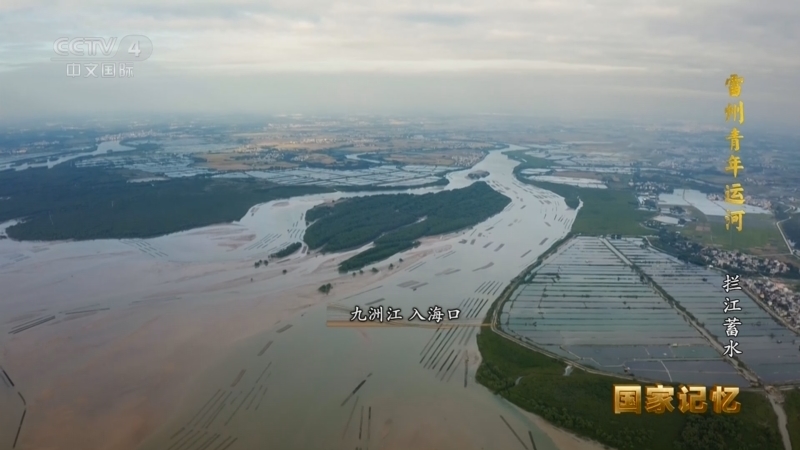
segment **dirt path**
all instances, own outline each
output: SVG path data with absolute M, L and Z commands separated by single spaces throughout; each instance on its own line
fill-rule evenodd
M 779 391 L 771 387 L 766 387 L 767 395 L 777 416 L 778 420 L 778 425 L 784 446 L 784 450 L 792 450 L 792 446 L 787 426 L 787 417 L 782 405 L 783 399 Z

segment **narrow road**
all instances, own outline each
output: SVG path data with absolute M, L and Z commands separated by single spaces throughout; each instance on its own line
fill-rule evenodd
M 781 223 L 785 222 L 786 221 L 790 219 L 788 218 L 780 221 L 776 222 L 776 225 L 789 251 L 792 255 L 796 255 L 794 248 L 793 248 L 788 239 L 785 235 L 781 227 Z
M 782 405 L 782 401 L 783 399 L 780 391 L 772 387 L 767 387 L 766 390 L 769 400 L 778 418 L 778 425 L 784 446 L 784 450 L 792 450 L 792 446 L 789 434 L 788 432 L 787 417 Z

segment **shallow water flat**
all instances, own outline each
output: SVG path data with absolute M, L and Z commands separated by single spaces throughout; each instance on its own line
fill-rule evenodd
M 748 384 L 710 345 L 701 334 L 686 321 L 684 317 L 638 276 L 616 247 L 618 241 L 592 237 L 578 237 L 565 244 L 560 250 L 546 259 L 503 307 L 500 320 L 504 330 L 530 343 L 550 349 L 561 348 L 561 355 L 587 365 L 612 372 L 625 373 L 625 368 L 641 378 L 668 381 L 696 382 L 718 376 L 744 387 Z M 691 361 L 701 361 L 697 364 L 685 364 Z M 675 370 L 668 369 L 667 360 Z
M 0 256 L 25 255 L 0 269 L 0 282 L 16 280 L 0 305 L 2 316 L 16 319 L 0 326 L 5 333 L 29 321 L 52 315 L 56 318 L 15 335 L 1 334 L 8 360 L 24 378 L 21 389 L 38 403 L 35 418 L 22 429 L 21 441 L 30 449 L 61 444 L 100 449 L 108 441 L 140 443 L 142 433 L 149 436 L 140 446 L 146 449 L 252 448 L 264 444 L 276 449 L 347 448 L 380 444 L 382 448 L 471 449 L 520 446 L 516 436 L 532 435 L 539 450 L 556 449 L 548 435 L 526 415 L 473 382 L 480 357 L 475 344 L 476 324 L 505 285 L 553 242 L 564 236 L 575 215 L 558 195 L 516 182 L 511 172 L 516 164 L 496 150 L 473 169 L 448 173 L 448 186 L 411 190 L 415 194 L 465 187 L 474 182 L 466 175 L 477 168 L 491 173 L 484 181 L 511 198 L 513 203 L 498 215 L 462 233 L 428 239 L 418 248 L 395 256 L 406 260 L 390 270 L 383 261 L 378 274 L 340 275 L 335 264 L 355 253 L 310 256 L 304 249 L 282 261 L 255 269 L 253 263 L 299 238 L 305 230 L 304 212 L 315 205 L 344 197 L 376 193 L 336 193 L 301 197 L 254 206 L 240 221 L 146 240 L 36 244 L 0 242 Z M 373 328 L 327 327 L 332 315 L 346 316 L 355 307 L 379 306 L 401 308 L 406 319 L 416 307 L 426 316 L 430 306 L 461 310 L 463 315 L 448 328 L 427 327 Z M 62 407 L 71 410 L 67 423 L 54 421 Z M 329 282 L 335 286 L 329 296 L 318 293 L 316 287 Z M 107 398 L 125 393 L 131 401 L 108 404 Z M 137 424 L 135 417 L 150 417 L 151 423 Z M 546 215 L 562 219 L 545 226 Z

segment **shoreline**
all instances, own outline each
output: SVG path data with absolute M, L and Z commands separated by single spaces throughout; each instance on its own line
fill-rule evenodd
M 160 432 L 176 413 L 198 399 L 192 387 L 208 370 L 249 340 L 271 330 L 285 329 L 287 323 L 337 299 L 362 293 L 395 277 L 408 277 L 407 269 L 427 257 L 428 268 L 437 264 L 434 255 L 455 250 L 481 252 L 488 238 L 488 224 L 480 245 L 455 246 L 452 240 L 468 234 L 475 226 L 444 235 L 421 238 L 421 245 L 375 263 L 380 273 L 338 274 L 337 264 L 355 253 L 295 255 L 285 262 L 254 270 L 253 261 L 269 249 L 267 240 L 261 250 L 239 253 L 221 253 L 220 246 L 258 227 L 259 231 L 243 245 L 251 246 L 266 239 L 264 230 L 284 229 L 291 224 L 274 220 L 268 201 L 244 216 L 237 224 L 215 225 L 145 240 L 158 250 L 184 252 L 185 262 L 154 258 L 117 240 L 23 243 L 6 247 L 6 253 L 15 253 L 19 247 L 46 249 L 0 274 L 21 277 L 4 306 L 27 313 L 36 308 L 50 308 L 59 314 L 58 319 L 5 339 L 4 364 L 14 369 L 15 380 L 26 380 L 21 386 L 30 410 L 20 437 L 20 448 L 76 447 L 90 450 L 104 448 L 133 449 Z M 563 440 L 559 450 L 595 450 L 603 447 L 576 447 L 577 436 L 569 443 L 569 434 L 540 419 L 540 431 Z M 67 317 L 64 312 L 96 303 L 110 308 Z M 278 208 L 297 212 L 309 205 L 301 196 Z M 469 345 L 471 386 L 474 382 L 476 344 L 473 337 Z M 517 264 L 521 250 L 506 244 L 507 261 Z M 501 280 L 497 266 L 472 277 Z M 399 443 L 406 437 L 397 434 L 412 431 L 399 425 L 388 437 Z M 458 410 L 463 399 L 449 396 L 442 400 Z M 319 284 L 333 283 L 331 296 L 318 292 Z M 469 391 L 469 397 L 487 401 L 482 389 Z M 410 409 L 406 421 L 413 426 L 418 411 Z M 484 254 L 487 261 L 498 258 L 494 247 Z M 457 263 L 463 265 L 478 261 L 466 258 Z M 432 437 L 420 444 L 431 449 Z M 356 332 L 368 340 L 370 331 Z M 385 270 L 390 262 L 396 265 L 394 270 Z M 499 432 L 493 428 L 480 435 Z M 210 251 L 214 258 L 202 259 Z M 524 217 L 533 216 L 532 207 Z

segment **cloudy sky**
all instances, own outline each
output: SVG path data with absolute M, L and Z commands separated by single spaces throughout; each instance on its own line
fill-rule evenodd
M 645 120 L 719 122 L 728 99 L 724 81 L 732 71 L 746 77 L 742 95 L 749 123 L 796 126 L 800 97 L 800 6 L 799 0 L 469 0 L 451 1 L 423 0 L 280 0 L 262 1 L 240 0 L 1 0 L 0 5 L 0 120 L 65 115 L 146 114 L 150 112 L 291 113 L 505 113 L 558 117 L 637 118 Z M 133 79 L 67 78 L 65 62 L 53 62 L 53 41 L 63 37 L 121 37 L 134 34 L 147 36 L 153 43 L 153 56 L 134 65 Z

